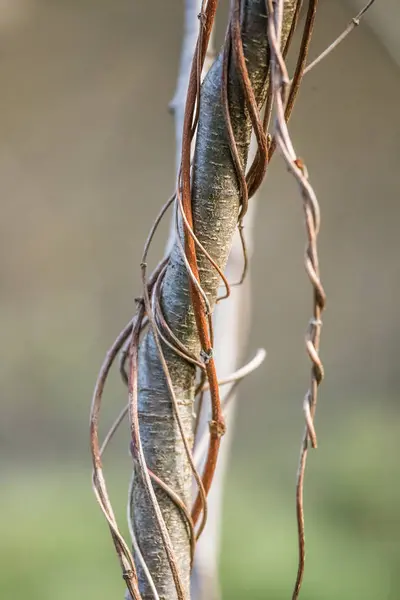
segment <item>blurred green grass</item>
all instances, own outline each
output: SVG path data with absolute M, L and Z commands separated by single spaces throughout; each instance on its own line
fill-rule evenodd
M 389 421 L 374 414 L 353 421 L 324 437 L 320 460 L 310 459 L 306 491 L 307 565 L 302 600 L 332 600 L 336 599 L 393 600 L 399 597 L 400 582 L 399 567 L 400 563 L 399 516 L 400 494 L 398 458 L 394 448 L 398 426 L 395 419 Z M 48 600 L 122 598 L 124 587 L 106 526 L 91 492 L 89 471 L 84 472 L 81 466 L 65 465 L 57 469 L 44 468 L 40 471 L 5 470 L 1 491 L 0 597 Z M 289 598 L 297 566 L 297 547 L 293 497 L 294 487 L 282 482 L 274 473 L 272 456 L 265 461 L 266 474 L 257 480 L 254 471 L 238 466 L 231 472 L 227 488 L 221 572 L 225 599 L 236 600 L 245 596 L 253 599 L 272 598 L 279 600 Z M 123 530 L 124 520 L 127 474 L 107 466 L 109 488 Z

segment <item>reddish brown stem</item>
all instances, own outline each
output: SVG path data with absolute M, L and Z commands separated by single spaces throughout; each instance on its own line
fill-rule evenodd
M 215 16 L 218 0 L 210 0 L 202 17 L 202 30 L 193 60 L 189 83 L 184 119 L 182 147 L 181 174 L 180 179 L 181 190 L 178 189 L 178 194 L 182 193 L 182 203 L 184 212 L 190 228 L 193 229 L 190 176 L 191 143 L 193 135 L 193 117 L 197 98 L 198 103 L 199 79 Z M 210 444 L 205 469 L 202 478 L 206 496 L 210 489 L 216 466 L 220 444 L 220 438 L 224 430 L 224 422 L 221 407 L 218 384 L 214 360 L 212 356 L 212 344 L 208 318 L 204 311 L 202 298 L 198 289 L 189 277 L 189 286 L 196 324 L 203 356 L 205 356 L 207 377 L 209 382 L 212 408 L 212 422 L 210 426 Z M 195 279 L 200 283 L 195 242 L 185 225 L 185 254 Z M 196 524 L 202 509 L 202 502 L 199 494 L 195 501 L 192 513 L 193 522 Z M 213 423 L 217 423 L 214 428 Z

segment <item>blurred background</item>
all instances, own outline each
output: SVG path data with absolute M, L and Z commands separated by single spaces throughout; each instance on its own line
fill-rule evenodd
M 1 258 L 0 463 L 0 597 L 48 600 L 123 598 L 124 588 L 108 531 L 91 491 L 88 418 L 92 390 L 105 351 L 134 312 L 134 297 L 138 293 L 140 253 L 152 220 L 174 186 L 174 124 L 167 108 L 175 89 L 182 31 L 182 2 L 113 0 L 0 0 L 0 136 Z M 400 121 L 399 117 L 400 9 L 395 1 L 376 3 L 366 22 L 305 79 L 291 124 L 295 147 L 305 159 L 321 204 L 320 262 L 328 300 L 321 344 L 327 377 L 321 387 L 317 420 L 320 448 L 309 456 L 305 495 L 308 556 L 302 600 L 399 599 L 400 533 L 399 394 L 400 321 L 398 317 L 400 228 Z M 249 358 L 262 345 L 268 351 L 267 362 L 242 384 L 225 507 L 222 577 L 224 598 L 289 599 L 297 567 L 294 491 L 299 446 L 303 429 L 302 402 L 309 381 L 309 366 L 304 347 L 304 333 L 311 311 L 310 287 L 303 266 L 305 236 L 299 191 L 276 155 L 258 202 L 252 267 L 253 303 Z M 117 515 L 123 524 L 129 474 L 127 425 L 112 444 L 105 466 Z M 354 3 L 322 0 L 310 56 L 314 57 L 335 38 L 356 12 Z M 105 399 L 101 432 L 105 432 L 125 401 L 125 390 L 114 372 Z M 153 260 L 163 252 L 167 223 L 155 241 Z M 218 36 L 221 41 L 226 17 L 226 2 L 218 13 Z

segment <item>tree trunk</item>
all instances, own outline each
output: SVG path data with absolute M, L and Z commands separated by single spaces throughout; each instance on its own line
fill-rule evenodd
M 240 194 L 227 136 L 221 100 L 222 56 L 220 55 L 209 72 L 202 86 L 200 110 L 193 169 L 192 208 L 195 232 L 199 240 L 221 268 L 225 268 L 238 218 Z M 152 333 L 148 331 L 141 344 L 139 354 L 139 411 L 140 435 L 148 467 L 180 495 L 187 506 L 191 507 L 191 472 L 173 410 L 171 399 Z M 151 573 L 160 598 L 171 600 L 177 596 L 174 582 L 151 505 L 139 474 L 135 480 L 133 499 L 133 525 L 141 551 Z M 200 347 L 192 308 L 186 268 L 175 241 L 170 257 L 162 288 L 161 303 L 167 323 L 174 333 L 192 353 L 199 355 Z M 242 3 L 242 36 L 247 66 L 257 102 L 260 106 L 265 99 L 268 61 L 267 24 L 264 0 L 247 0 Z M 164 492 L 156 486 L 155 490 L 174 549 L 186 598 L 189 598 L 190 564 L 190 546 L 186 525 L 179 510 Z M 164 352 L 173 382 L 185 434 L 192 447 L 193 443 L 192 413 L 193 409 L 195 368 L 164 345 Z M 229 79 L 229 100 L 232 125 L 242 164 L 246 165 L 251 133 L 251 125 L 239 80 L 232 64 Z M 220 282 L 218 275 L 200 251 L 198 261 L 201 283 L 213 307 Z M 285 7 L 284 41 L 289 31 L 297 0 L 286 0 Z M 140 590 L 143 600 L 154 597 L 142 569 L 138 564 Z

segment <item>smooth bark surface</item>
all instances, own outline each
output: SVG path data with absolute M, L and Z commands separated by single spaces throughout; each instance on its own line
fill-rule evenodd
M 192 209 L 196 235 L 221 268 L 225 267 L 237 222 L 240 201 L 237 179 L 231 157 L 221 102 L 222 56 L 213 65 L 203 84 L 193 174 Z M 177 425 L 173 415 L 173 408 L 155 345 L 153 335 L 149 332 L 141 343 L 139 361 L 139 413 L 141 438 L 148 466 L 153 471 L 178 493 L 189 508 L 191 504 L 191 472 Z M 191 352 L 199 353 L 199 343 L 190 299 L 187 272 L 176 243 L 172 251 L 162 290 L 162 305 L 168 325 Z M 161 598 L 171 600 L 176 598 L 176 591 L 153 512 L 139 477 L 137 477 L 133 496 L 134 510 L 134 527 L 139 544 Z M 268 60 L 265 5 L 264 0 L 244 1 L 242 35 L 250 78 L 259 104 L 264 100 Z M 192 446 L 193 440 L 192 418 L 195 369 L 169 349 L 163 347 L 174 386 L 186 435 Z M 190 550 L 187 529 L 179 511 L 162 490 L 157 488 L 156 493 L 175 551 L 182 579 L 189 599 L 190 563 Z M 229 80 L 229 95 L 232 124 L 242 162 L 246 164 L 251 132 L 250 119 L 245 109 L 242 91 L 235 70 L 231 69 Z M 199 251 L 198 260 L 202 285 L 213 306 L 218 292 L 219 276 Z M 138 564 L 140 588 L 143 599 L 151 598 L 152 594 L 142 570 Z M 289 30 L 296 0 L 286 1 L 285 34 Z

